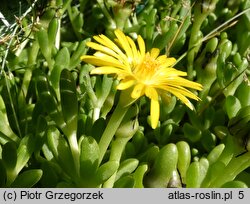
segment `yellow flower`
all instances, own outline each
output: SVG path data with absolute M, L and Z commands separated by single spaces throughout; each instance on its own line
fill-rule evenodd
M 135 101 L 142 96 L 145 95 L 151 100 L 150 111 L 152 128 L 156 128 L 159 120 L 160 109 L 159 98 L 162 94 L 170 93 L 174 95 L 178 98 L 192 110 L 194 108 L 188 98 L 200 100 L 195 94 L 183 87 L 201 90 L 203 85 L 188 80 L 181 77 L 187 75 L 186 72 L 180 71 L 171 67 L 176 62 L 176 58 L 169 58 L 165 55 L 160 55 L 159 57 L 160 50 L 156 48 L 151 49 L 149 52 L 146 52 L 144 41 L 141 36 L 138 36 L 137 41 L 138 47 L 135 43 L 129 36 L 126 36 L 121 30 L 115 30 L 115 36 L 117 37 L 114 42 L 104 35 L 93 36 L 97 43 L 93 42 L 88 42 L 88 46 L 96 50 L 93 56 L 86 55 L 81 57 L 82 61 L 98 66 L 90 72 L 93 74 L 115 74 L 120 82 L 117 87 L 118 90 L 124 90 L 132 87 L 131 96 Z

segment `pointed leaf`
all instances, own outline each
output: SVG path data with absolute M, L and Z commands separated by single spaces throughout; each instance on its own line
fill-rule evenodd
M 4 101 L 1 95 L 0 96 L 0 143 L 3 144 L 7 142 L 12 140 L 16 142 L 20 140 L 14 132 L 13 132 L 9 123 L 6 111 L 6 107 L 5 106 Z
M 50 86 L 45 74 L 40 71 L 37 71 L 36 82 L 37 80 L 37 90 L 39 98 L 43 106 L 44 110 L 45 111 L 46 111 L 59 127 L 65 127 L 65 123 L 58 107 L 58 104 L 56 100 L 55 95 L 51 87 Z
M 67 68 L 69 67 L 70 59 L 70 54 L 67 48 L 65 47 L 58 51 L 58 52 L 56 56 L 55 63 L 52 71 L 51 72 L 50 79 L 54 89 L 59 93 L 59 84 L 61 72 L 64 69 L 62 68 Z
M 70 71 L 64 69 L 61 74 L 60 83 L 60 84 L 61 106 L 64 119 L 66 121 L 67 127 L 64 128 L 66 128 L 68 133 L 71 134 L 76 133 L 77 128 L 78 108 L 78 104 L 76 91 L 76 87 L 74 79 Z
M 35 150 L 39 152 L 42 147 L 45 141 L 45 136 L 44 138 L 47 128 L 47 123 L 46 119 L 42 116 L 40 114 L 40 118 L 39 116 L 38 121 L 36 127 L 36 132 L 35 136 L 36 144 Z
M 77 49 L 73 54 L 70 59 L 70 69 L 76 68 L 75 67 L 79 64 L 80 64 L 81 61 L 80 58 L 82 55 L 86 54 L 86 53 L 88 49 L 86 47 L 86 42 L 90 41 L 90 39 L 86 39 L 86 40 L 80 42 L 80 44 L 79 44 Z
M 63 48 L 59 50 L 56 56 L 55 61 L 55 65 L 56 65 L 67 68 L 68 66 L 69 68 L 70 60 L 70 54 L 67 47 L 63 47 Z
M 66 173 L 74 178 L 76 176 L 76 171 L 74 167 L 75 166 L 74 163 L 73 157 L 68 144 L 64 137 L 62 136 L 56 127 L 50 127 L 48 130 L 47 137 L 49 149 L 51 150 L 54 156 L 65 173 Z
M 48 29 L 48 40 L 50 45 L 54 44 L 55 42 L 56 37 L 58 30 L 59 23 L 58 21 L 58 17 L 57 19 L 56 17 L 52 19 L 49 24 Z
M 42 53 L 46 59 L 47 60 L 49 60 L 51 57 L 51 47 L 49 41 L 47 30 L 43 29 L 40 29 L 37 33 L 37 37 L 40 48 Z
M 29 135 L 30 136 L 25 136 L 21 141 L 17 150 L 17 157 L 16 170 L 15 170 L 17 174 L 20 172 L 27 163 L 29 160 L 35 149 L 35 142 L 33 138 Z

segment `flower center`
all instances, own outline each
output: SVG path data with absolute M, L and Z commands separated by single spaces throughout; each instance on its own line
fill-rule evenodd
M 151 57 L 149 53 L 146 53 L 145 57 L 136 65 L 132 71 L 136 79 L 141 82 L 145 84 L 150 84 L 152 83 L 152 79 L 159 67 L 159 63 L 157 62 L 155 58 Z

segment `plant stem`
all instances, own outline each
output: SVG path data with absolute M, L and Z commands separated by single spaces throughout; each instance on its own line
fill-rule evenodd
M 80 174 L 80 158 L 79 160 L 80 156 L 79 149 L 77 140 L 76 133 L 72 133 L 74 134 L 70 135 L 70 137 L 68 137 L 68 139 L 71 151 L 73 157 L 76 170 L 77 174 L 78 177 Z
M 100 113 L 101 109 L 99 107 L 95 107 L 93 111 L 93 122 L 94 122 L 100 117 Z
M 109 145 L 113 138 L 118 128 L 121 123 L 123 118 L 130 106 L 123 106 L 122 103 L 121 97 L 120 99 L 115 110 L 114 111 L 101 138 L 99 143 L 100 153 L 99 162 L 100 164 L 107 150 Z

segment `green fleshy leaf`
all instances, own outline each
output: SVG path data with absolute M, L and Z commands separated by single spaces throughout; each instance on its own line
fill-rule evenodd
M 47 128 L 47 123 L 46 119 L 42 116 L 40 115 L 38 119 L 38 121 L 36 127 L 36 133 L 35 137 L 36 143 L 35 151 L 40 151 L 40 150 L 42 147 L 46 139 L 45 140 L 45 135 Z
M 221 188 L 248 188 L 248 187 L 244 182 L 240 181 L 230 181 L 226 183 L 221 186 Z
M 64 69 L 61 74 L 60 83 L 60 89 L 61 101 L 62 113 L 65 121 L 67 125 L 63 128 L 65 133 L 67 132 L 69 135 L 76 134 L 77 129 L 78 105 L 77 97 L 76 92 L 76 87 L 75 82 L 72 75 L 70 71 Z
M 116 175 L 116 180 L 120 179 L 120 178 L 130 174 L 136 169 L 139 163 L 139 161 L 137 159 L 133 158 L 125 160 L 121 163 Z
M 220 156 L 223 151 L 225 147 L 225 146 L 224 144 L 220 144 L 218 145 L 211 150 L 207 157 L 208 161 L 209 161 L 210 165 L 216 162 Z
M 186 184 L 186 173 L 188 168 L 190 164 L 191 158 L 191 153 L 190 148 L 188 143 L 184 141 L 181 141 L 177 143 L 176 144 L 178 151 L 178 162 L 177 164 L 178 170 L 180 173 L 182 179 L 182 183 Z
M 12 183 L 11 187 L 14 188 L 30 188 L 34 186 L 41 178 L 43 173 L 42 170 L 38 169 L 31 169 L 33 170 L 29 170 L 25 171 L 19 175 L 13 183 Z
M 0 96 L 0 143 L 3 144 L 7 142 L 12 140 L 16 142 L 20 140 L 19 139 L 15 133 L 13 132 L 9 123 L 6 111 L 6 107 L 5 106 L 4 101 L 1 95 Z
M 48 130 L 47 138 L 48 142 L 48 146 L 51 151 L 61 167 L 66 173 L 72 176 L 73 179 L 76 175 L 76 171 L 74 167 L 74 162 L 72 154 L 70 150 L 70 148 L 67 141 L 65 139 L 60 133 L 57 128 L 53 127 L 50 127 Z
M 59 50 L 55 58 L 55 65 L 62 67 L 66 67 L 65 68 L 69 67 L 70 61 L 70 54 L 67 48 L 68 47 L 62 47 L 64 48 L 60 49 L 60 52 Z
M 91 180 L 91 179 L 96 172 L 99 164 L 99 147 L 97 143 L 94 138 L 90 137 L 84 137 L 82 141 L 81 142 L 80 164 L 80 171 L 81 177 L 85 179 L 88 184 L 89 181 L 87 180 Z
M 29 160 L 35 149 L 36 141 L 30 136 L 25 136 L 21 141 L 17 150 L 17 157 L 16 168 L 15 172 L 18 174 L 27 163 Z
M 227 112 L 227 114 L 229 118 L 230 119 L 236 116 L 237 112 L 240 110 L 241 106 L 241 104 L 239 100 L 234 96 L 228 96 L 226 99 L 225 103 L 225 107 Z
M 201 184 L 205 178 L 206 176 L 210 165 L 208 159 L 204 157 L 202 157 L 199 161 L 199 167 L 200 165 L 199 172 L 199 186 L 201 186 Z
M 118 162 L 114 161 L 109 161 L 107 162 L 101 166 L 99 168 L 96 175 L 97 175 L 97 181 L 100 183 L 102 183 L 109 179 L 117 170 L 119 166 Z
M 135 183 L 135 182 L 134 178 L 130 175 L 123 177 L 116 181 L 114 185 L 114 188 L 133 188 Z
M 141 151 L 143 148 L 144 147 L 147 145 L 147 140 L 144 135 L 143 131 L 139 130 L 138 130 L 132 138 L 132 143 L 134 146 L 135 148 L 136 146 L 135 150 L 137 153 L 141 152 Z
M 189 188 L 199 188 L 200 186 L 200 182 L 199 178 L 200 172 L 200 167 L 199 162 L 195 161 L 194 163 L 193 161 L 187 170 L 186 177 L 186 187 Z
M 147 162 L 150 164 L 152 164 L 155 160 L 159 152 L 160 151 L 158 146 L 154 145 L 155 146 L 148 147 L 148 149 L 139 157 L 140 161 Z
M 242 107 L 244 107 L 250 105 L 250 85 L 248 84 L 246 83 L 248 82 L 243 81 L 238 87 L 235 93 L 235 97 L 237 97 L 238 98 L 240 102 Z
M 67 48 L 65 47 L 58 51 L 58 52 L 55 58 L 55 63 L 52 71 L 51 72 L 50 76 L 50 80 L 53 86 L 53 87 L 57 92 L 58 95 L 59 91 L 59 85 L 60 77 L 61 73 L 64 68 L 69 68 L 70 60 L 70 54 Z
M 55 93 L 52 88 L 49 84 L 48 80 L 44 73 L 38 70 L 37 69 L 36 76 L 37 90 L 39 98 L 43 106 L 44 111 L 48 113 L 50 116 L 55 122 L 59 127 L 65 127 L 65 123 L 62 115 L 59 108 L 57 100 L 55 96 Z
M 199 141 L 202 135 L 201 129 L 200 131 L 198 128 L 194 127 L 188 123 L 185 123 L 183 127 L 183 129 L 185 137 L 189 139 L 190 141 L 195 142 Z
M 40 48 L 42 53 L 46 59 L 47 61 L 51 60 L 51 44 L 50 46 L 48 35 L 47 30 L 46 30 L 42 28 L 43 29 L 40 29 L 37 33 L 37 37 Z
M 146 179 L 146 183 L 148 187 L 167 187 L 168 183 L 172 176 L 173 172 L 173 171 L 177 169 L 178 156 L 178 152 L 177 148 L 175 144 L 170 143 L 162 148 L 157 156 L 154 164 L 152 169 Z
M 76 66 L 80 64 L 81 61 L 80 58 L 82 55 L 86 54 L 86 53 L 88 49 L 86 47 L 86 42 L 90 41 L 90 39 L 86 39 L 86 40 L 80 42 L 77 49 L 72 55 L 70 59 L 70 67 L 69 65 L 70 69 L 72 69 L 76 67 Z
M 202 135 L 201 142 L 204 148 L 209 152 L 215 147 L 217 139 L 215 135 L 208 130 L 204 130 L 206 131 L 203 131 Z
M 136 170 L 133 175 L 135 182 L 134 187 L 137 188 L 143 188 L 144 186 L 143 182 L 144 178 L 145 175 L 149 168 L 147 164 L 143 164 L 139 166 Z
M 214 182 L 218 179 L 218 175 L 222 175 L 224 170 L 225 170 L 225 164 L 223 162 L 219 161 L 218 161 L 214 163 L 209 167 L 209 168 L 206 176 L 201 185 L 201 187 L 220 187 L 218 186 L 213 186 L 213 182 Z
M 104 131 L 106 126 L 106 122 L 104 118 L 100 117 L 102 118 L 100 118 L 95 121 L 91 130 L 91 134 L 94 139 L 95 137 L 95 139 L 98 143 Z
M 50 45 L 54 44 L 55 42 L 56 37 L 58 30 L 59 23 L 57 18 L 53 18 L 50 22 L 48 28 L 48 40 Z

